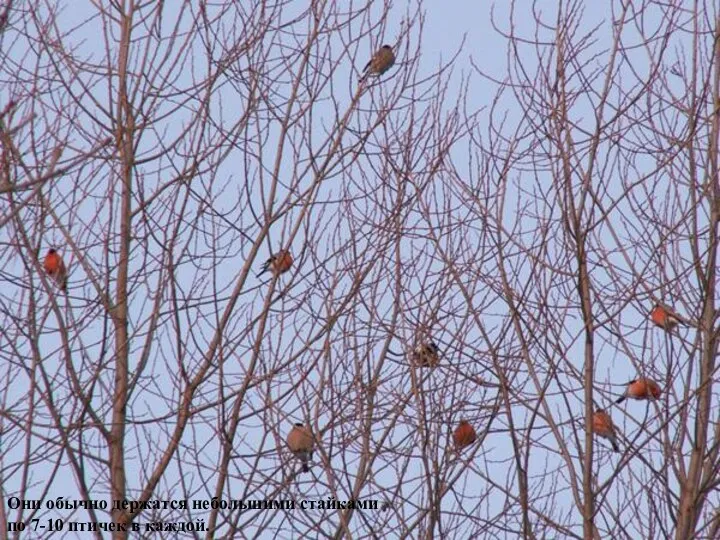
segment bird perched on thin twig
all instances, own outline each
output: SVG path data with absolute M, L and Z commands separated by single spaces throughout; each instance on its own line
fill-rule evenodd
M 412 359 L 414 364 L 420 367 L 434 367 L 438 365 L 439 361 L 439 350 L 437 346 L 432 340 L 426 343 L 419 343 L 412 352 Z
M 274 275 L 278 276 L 288 271 L 291 267 L 293 263 L 293 257 L 289 250 L 281 250 L 274 254 L 263 264 L 260 272 L 256 275 L 258 277 L 270 269 Z
M 48 275 L 53 279 L 63 292 L 67 292 L 67 271 L 63 260 L 60 254 L 54 248 L 50 248 L 47 253 L 44 259 L 43 264 L 44 269 Z
M 628 384 L 624 394 L 619 397 L 616 401 L 616 403 L 620 403 L 628 397 L 637 400 L 654 399 L 659 399 L 661 392 L 660 386 L 653 380 L 648 378 L 640 378 L 630 381 Z
M 594 433 L 601 437 L 609 440 L 613 448 L 613 452 L 619 452 L 620 450 L 618 445 L 616 431 L 610 415 L 602 409 L 597 409 L 593 415 L 592 422 L 593 420 L 592 428 Z
M 302 472 L 310 472 L 309 462 L 312 458 L 312 453 L 314 449 L 314 436 L 308 427 L 305 427 L 303 423 L 296 423 L 288 434 L 286 442 L 292 452 L 302 463 Z
M 371 60 L 366 65 L 363 70 L 363 74 L 359 80 L 364 81 L 369 75 L 380 76 L 389 70 L 395 64 L 395 56 L 390 45 L 383 45 L 373 56 Z
M 661 304 L 656 304 L 653 308 L 650 314 L 650 317 L 653 323 L 668 332 L 672 332 L 679 324 L 683 324 L 681 317 L 669 307 Z
M 458 452 L 463 449 L 471 445 L 476 441 L 477 435 L 472 425 L 466 419 L 461 419 L 453 434 L 453 441 Z

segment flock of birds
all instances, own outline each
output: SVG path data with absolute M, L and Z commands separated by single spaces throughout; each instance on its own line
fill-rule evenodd
M 302 465 L 302 472 L 310 472 L 309 466 L 316 443 L 316 439 L 310 428 L 302 423 L 296 423 L 287 435 L 286 444 L 295 457 L 299 459 Z M 616 400 L 618 404 L 628 398 L 636 400 L 657 400 L 661 394 L 661 389 L 657 382 L 647 377 L 641 377 L 628 382 L 624 393 Z M 44 270 L 63 292 L 67 294 L 67 270 L 61 255 L 52 247 L 47 253 L 43 262 Z M 616 453 L 620 451 L 616 429 L 609 414 L 601 407 L 594 412 L 592 420 L 592 429 L 595 434 L 608 440 Z M 411 361 L 419 368 L 435 368 L 440 362 L 440 352 L 438 347 L 433 341 L 417 344 L 412 352 Z M 680 316 L 669 307 L 661 304 L 656 304 L 650 314 L 650 318 L 655 325 L 670 333 L 683 321 Z M 265 261 L 258 276 L 270 271 L 276 278 L 290 270 L 294 261 L 290 250 L 280 250 Z M 473 426 L 465 419 L 461 419 L 453 433 L 453 444 L 458 452 L 474 443 L 477 439 L 477 434 Z
M 302 462 L 302 472 L 309 472 L 309 467 L 316 440 L 310 429 L 302 423 L 296 423 L 289 433 L 286 442 L 292 453 Z M 658 400 L 661 395 L 661 388 L 657 382 L 646 376 L 629 381 L 623 394 L 616 400 L 617 405 L 628 398 L 636 400 Z M 594 412 L 592 420 L 592 429 L 595 434 L 608 440 L 616 453 L 620 451 L 616 429 L 609 414 L 601 407 Z M 417 344 L 412 352 L 411 361 L 420 368 L 435 368 L 440 362 L 440 352 L 438 346 L 432 341 Z M 650 312 L 650 319 L 657 326 L 670 333 L 684 321 L 673 309 L 663 304 L 656 304 Z M 473 426 L 465 419 L 461 419 L 453 432 L 454 449 L 458 452 L 471 445 L 477 440 L 477 434 Z M 291 269 L 293 261 L 291 253 L 287 250 L 281 250 L 267 260 L 264 264 L 258 276 L 269 270 L 277 277 Z
M 303 472 L 309 472 L 309 465 L 315 445 L 315 438 L 310 429 L 301 423 L 296 423 L 288 434 L 286 442 L 292 453 L 302 462 Z M 53 280 L 63 293 L 67 294 L 68 271 L 62 257 L 55 248 L 49 248 L 43 261 L 43 267 L 47 275 Z M 383 45 L 373 56 L 364 68 L 360 79 L 361 83 L 371 76 L 377 77 L 388 71 L 395 64 L 395 56 L 391 46 Z M 290 269 L 293 263 L 293 258 L 290 250 L 280 250 L 269 258 L 263 265 L 258 277 L 269 270 L 277 276 L 286 272 Z M 437 351 L 435 353 L 437 359 Z
M 303 472 L 309 472 L 316 439 L 310 428 L 302 423 L 296 423 L 289 432 L 286 439 L 287 446 L 296 458 L 300 460 Z M 661 388 L 654 380 L 644 377 L 629 382 L 624 393 L 615 402 L 620 403 L 627 398 L 637 400 L 658 399 L 661 394 Z M 49 248 L 43 263 L 44 270 L 63 292 L 67 294 L 67 270 L 62 257 L 55 248 Z M 383 45 L 373 56 L 364 69 L 360 80 L 364 81 L 368 76 L 380 76 L 395 64 L 395 56 L 390 45 Z M 615 452 L 620 452 L 616 429 L 609 414 L 604 409 L 598 409 L 593 413 L 592 423 L 593 433 L 608 440 Z M 439 349 L 433 341 L 417 344 L 412 352 L 411 361 L 418 367 L 435 368 L 440 362 Z M 683 320 L 670 307 L 657 303 L 650 314 L 651 322 L 670 333 Z M 290 270 L 294 261 L 290 250 L 283 249 L 274 254 L 264 263 L 258 277 L 269 270 L 276 277 Z M 474 443 L 477 439 L 477 434 L 473 426 L 465 419 L 461 419 L 453 432 L 453 443 L 458 452 Z
M 624 393 L 615 401 L 619 404 L 627 398 L 637 400 L 656 400 L 660 398 L 662 392 L 658 383 L 651 378 L 644 377 L 633 380 L 628 383 Z M 604 409 L 600 408 L 595 411 L 592 418 L 593 432 L 599 436 L 608 440 L 612 447 L 614 452 L 619 452 L 620 448 L 618 442 L 617 431 L 610 416 Z M 656 304 L 650 312 L 650 319 L 657 326 L 670 333 L 680 324 L 685 324 L 682 319 L 671 307 L 661 304 Z
M 295 423 L 287 436 L 286 441 L 288 447 L 295 457 L 299 459 L 302 465 L 302 472 L 310 472 L 309 464 L 312 459 L 312 455 L 315 448 L 316 439 L 309 427 L 302 423 Z M 412 353 L 412 361 L 419 367 L 435 368 L 440 362 L 439 349 L 433 341 L 426 342 L 418 344 Z M 280 250 L 269 258 L 263 265 L 257 276 L 259 277 L 269 270 L 276 278 L 290 269 L 294 261 L 290 250 Z M 456 449 L 460 450 L 474 443 L 478 437 L 472 425 L 467 420 L 461 419 L 453 434 L 453 438 Z

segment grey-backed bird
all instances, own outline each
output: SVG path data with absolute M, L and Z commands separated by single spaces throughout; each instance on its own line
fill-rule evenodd
M 439 361 L 439 350 L 437 346 L 433 341 L 428 341 L 430 342 L 418 344 L 413 351 L 412 357 L 414 365 L 421 367 L 434 367 L 438 365 Z
M 395 56 L 390 45 L 383 45 L 373 56 L 372 58 L 363 69 L 363 74 L 361 78 L 361 81 L 370 75 L 379 76 L 388 71 L 395 64 Z

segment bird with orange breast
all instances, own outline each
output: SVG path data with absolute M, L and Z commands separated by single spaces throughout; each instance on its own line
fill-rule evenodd
M 637 400 L 643 400 L 650 399 L 655 400 L 660 398 L 661 392 L 661 388 L 654 380 L 647 378 L 640 378 L 630 381 L 628 384 L 624 394 L 619 397 L 616 401 L 616 403 L 620 403 L 627 398 L 631 398 Z
M 672 332 L 679 324 L 683 324 L 683 322 L 679 315 L 667 306 L 660 304 L 656 304 L 651 311 L 650 318 L 655 325 L 662 328 L 668 332 Z
M 617 436 L 613 422 L 609 414 L 602 409 L 597 409 L 593 415 L 592 422 L 593 420 L 592 426 L 593 432 L 597 435 L 610 441 L 614 452 L 618 452 L 620 451 L 617 440 Z
M 461 419 L 453 434 L 453 440 L 455 448 L 458 452 L 474 443 L 477 439 L 477 435 L 472 425 L 466 419 Z
M 433 341 L 429 341 L 426 343 L 419 343 L 413 351 L 412 355 L 413 363 L 419 367 L 429 367 L 433 368 L 437 366 L 439 362 L 439 349 Z
M 373 56 L 363 69 L 363 74 L 359 80 L 363 81 L 370 75 L 378 77 L 388 71 L 395 64 L 395 56 L 390 45 L 383 45 Z
M 302 472 L 310 472 L 309 462 L 312 458 L 315 442 L 314 437 L 309 428 L 302 423 L 296 423 L 288 434 L 286 442 L 291 451 L 302 463 Z
M 294 261 L 291 252 L 288 250 L 280 250 L 269 258 L 263 265 L 260 272 L 256 276 L 258 277 L 269 270 L 276 276 L 278 276 L 288 271 L 291 267 Z
M 53 279 L 63 292 L 67 292 L 67 271 L 63 259 L 56 249 L 50 248 L 45 257 L 43 263 L 43 267 L 48 276 Z

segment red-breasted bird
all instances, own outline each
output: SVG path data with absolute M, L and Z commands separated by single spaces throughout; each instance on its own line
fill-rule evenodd
M 383 45 L 373 56 L 372 58 L 363 69 L 363 74 L 360 80 L 364 80 L 368 75 L 380 76 L 390 69 L 395 64 L 395 56 L 390 45 Z
M 453 439 L 456 449 L 459 451 L 475 442 L 477 438 L 477 435 L 472 425 L 464 419 L 461 419 L 453 434 Z
M 653 308 L 650 314 L 650 317 L 653 323 L 658 326 L 669 332 L 671 332 L 677 325 L 682 323 L 680 316 L 667 306 L 660 304 L 656 304 Z
M 272 255 L 264 264 L 257 276 L 258 277 L 270 269 L 274 275 L 279 275 L 288 271 L 291 267 L 293 263 L 293 257 L 289 250 L 281 250 Z
M 49 276 L 52 277 L 63 292 L 67 292 L 67 271 L 65 265 L 61 256 L 54 248 L 50 248 L 47 253 L 44 259 L 43 264 L 44 269 Z
M 423 367 L 434 367 L 438 365 L 439 361 L 439 350 L 437 346 L 433 341 L 428 341 L 430 342 L 418 344 L 413 351 L 412 355 L 413 363 L 418 366 Z
M 618 445 L 616 432 L 611 417 L 602 409 L 597 409 L 593 415 L 593 432 L 597 435 L 610 441 L 614 452 L 619 452 L 620 450 Z
M 312 458 L 312 453 L 314 449 L 314 436 L 308 427 L 305 427 L 303 423 L 295 423 L 287 437 L 287 445 L 295 456 L 301 460 L 303 467 L 302 472 L 310 472 L 309 462 Z
M 652 400 L 659 399 L 661 392 L 661 388 L 654 380 L 647 378 L 640 378 L 630 381 L 628 384 L 625 393 L 616 400 L 616 403 L 620 403 L 628 397 L 637 400 L 654 399 Z

